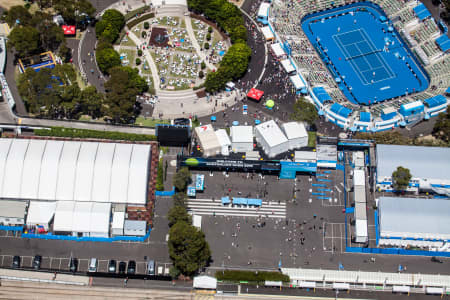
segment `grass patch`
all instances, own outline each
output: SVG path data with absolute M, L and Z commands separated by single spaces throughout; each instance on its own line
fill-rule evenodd
M 137 54 L 135 50 L 123 49 L 122 48 L 118 51 L 121 56 L 123 52 L 124 53 L 127 55 L 127 58 L 126 58 L 129 62 L 129 66 L 132 67 L 136 66 L 135 65 L 135 59 L 137 55 Z
M 135 134 L 119 132 L 104 131 L 83 129 L 78 129 L 59 127 L 52 127 L 49 129 L 35 129 L 34 134 L 38 136 L 68 137 L 69 138 L 92 138 L 99 139 L 116 140 L 139 141 L 155 141 L 157 137 L 153 135 L 139 134 Z
M 125 46 L 136 47 L 136 45 L 133 41 L 132 39 L 127 37 L 127 41 L 125 42 L 122 41 L 124 40 L 121 41 L 120 46 Z
M 276 281 L 289 282 L 290 280 L 288 275 L 283 274 L 279 272 L 268 272 L 262 271 L 258 272 L 250 271 L 226 270 L 224 271 L 219 271 L 215 273 L 215 277 L 219 280 L 237 282 L 242 281 L 257 282 L 272 281 Z
M 313 131 L 308 131 L 308 147 L 312 147 L 315 148 L 316 146 L 316 140 L 317 132 Z
M 83 79 L 79 70 L 77 69 L 79 68 L 74 68 L 75 70 L 77 84 L 78 84 L 81 90 L 85 89 L 88 85 Z
M 150 127 L 155 127 L 157 123 L 158 124 L 170 124 L 170 121 L 168 120 L 164 120 L 158 119 L 141 117 L 141 116 L 136 119 L 135 125 Z

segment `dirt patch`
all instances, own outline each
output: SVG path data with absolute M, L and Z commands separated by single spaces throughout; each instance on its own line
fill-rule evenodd
M 152 30 L 149 43 L 152 46 L 160 47 L 164 47 L 168 46 L 169 39 L 167 30 L 165 28 L 157 27 L 153 27 Z
M 22 5 L 26 4 L 25 3 L 25 1 L 21 0 L 0 0 L 0 7 L 8 10 L 13 6 Z

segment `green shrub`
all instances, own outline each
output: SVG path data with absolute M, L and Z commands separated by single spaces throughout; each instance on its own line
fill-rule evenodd
M 149 10 L 150 7 L 147 5 L 144 6 L 129 12 L 125 15 L 125 20 L 128 21 L 133 18 L 137 16 L 138 15 L 142 14 Z
M 144 22 L 144 29 L 148 30 L 150 27 L 150 26 L 149 22 Z
M 49 129 L 35 129 L 33 133 L 37 136 L 50 136 L 57 137 L 80 138 L 89 138 L 102 139 L 115 140 L 138 141 L 155 141 L 157 137 L 153 135 L 137 134 L 118 132 L 103 131 L 83 129 L 79 129 L 59 127 L 52 127 Z
M 136 58 L 135 62 L 138 67 L 141 63 L 141 59 L 140 58 Z
M 141 36 L 142 38 L 146 38 L 147 36 L 147 32 L 146 31 L 142 31 Z
M 201 63 L 201 68 L 202 70 L 206 68 L 206 64 L 203 60 Z
M 209 42 L 211 39 L 211 35 L 209 32 L 206 36 L 206 38 Z
M 204 49 L 208 50 L 210 47 L 209 43 L 205 43 L 204 45 Z
M 208 33 L 212 33 L 213 32 L 213 28 L 212 27 L 208 27 Z
M 201 70 L 200 70 L 198 75 L 201 80 L 204 76 L 204 72 Z
M 163 159 L 162 157 L 159 161 L 157 171 L 156 187 L 155 187 L 157 191 L 162 191 L 164 190 L 163 173 Z
M 255 282 L 274 281 L 290 282 L 289 276 L 278 272 L 270 272 L 260 271 L 258 272 L 252 271 L 224 270 L 226 271 L 219 271 L 215 273 L 215 277 L 219 280 L 228 281 L 238 281 L 236 282 L 243 281 Z
M 147 13 L 149 14 L 145 14 L 127 23 L 126 25 L 130 30 L 135 26 L 140 23 L 146 20 L 150 19 L 154 17 L 154 13 Z
M 137 52 L 138 56 L 142 56 L 143 55 L 143 51 L 140 49 L 139 48 Z

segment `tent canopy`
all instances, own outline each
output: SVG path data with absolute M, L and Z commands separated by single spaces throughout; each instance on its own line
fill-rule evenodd
M 423 20 L 431 16 L 431 14 L 428 10 L 424 4 L 421 4 L 413 8 L 414 11 L 417 16 L 420 20 Z
M 286 53 L 284 51 L 281 43 L 274 43 L 276 44 L 271 44 L 271 48 L 274 53 L 274 54 L 276 57 L 280 57 L 284 55 L 286 55 Z
M 370 122 L 371 120 L 371 113 L 367 112 L 360 112 L 360 121 L 363 122 Z
M 313 93 L 315 94 L 318 99 L 322 104 L 326 102 L 327 101 L 332 101 L 332 99 L 331 97 L 326 90 L 322 87 L 314 87 L 313 89 Z
M 213 277 L 204 275 L 206 276 L 198 276 L 194 277 L 193 283 L 193 287 L 199 289 L 216 289 L 217 287 L 217 279 Z
M 253 88 L 247 93 L 247 97 L 248 97 L 257 101 L 261 101 L 260 100 L 264 94 L 264 91 L 259 90 L 254 88 Z
M 301 90 L 302 88 L 306 88 L 306 86 L 304 82 L 302 80 L 298 74 L 297 75 L 291 76 L 289 77 L 296 90 Z
M 444 52 L 448 51 L 450 48 L 450 40 L 448 36 L 444 34 L 435 40 L 441 50 Z
M 266 40 L 272 40 L 274 39 L 274 35 L 269 26 L 266 26 L 261 29 L 261 30 Z
M 281 64 L 284 70 L 289 74 L 295 72 L 295 68 L 294 67 L 290 61 L 289 59 L 286 59 L 281 61 Z
M 333 112 L 337 114 L 346 118 L 352 113 L 352 110 L 337 103 L 333 103 L 333 104 L 330 109 Z
M 56 202 L 30 201 L 27 218 L 26 224 L 31 226 L 34 225 L 42 225 L 49 224 L 54 215 L 56 207 Z
M 76 31 L 76 27 L 75 26 L 67 25 L 62 25 L 62 28 L 64 35 L 75 35 Z

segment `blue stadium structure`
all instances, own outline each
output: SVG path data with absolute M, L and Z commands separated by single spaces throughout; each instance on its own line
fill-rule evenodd
M 450 85 L 450 55 L 448 55 L 450 44 L 446 35 L 446 27 L 438 25 L 424 5 L 414 0 L 379 0 L 358 2 L 347 0 L 306 0 L 298 1 L 280 0 L 271 3 L 267 23 L 275 38 L 273 42 L 282 45 L 286 56 L 290 61 L 304 87 L 297 90 L 316 106 L 320 115 L 346 130 L 375 132 L 392 129 L 398 126 L 409 126 L 445 111 L 449 102 L 446 91 Z

